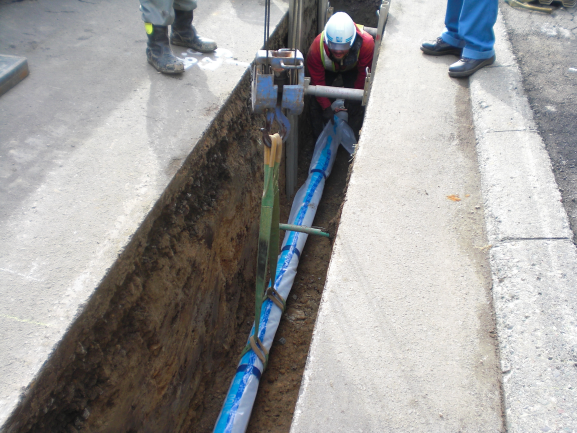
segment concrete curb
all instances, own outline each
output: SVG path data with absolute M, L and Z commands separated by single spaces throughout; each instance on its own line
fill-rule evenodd
M 3 55 L 0 54 L 0 96 L 5 93 L 29 75 L 28 63 L 26 58 L 22 57 Z
M 577 340 L 576 320 L 577 314 L 577 255 L 567 217 L 544 144 L 536 129 L 531 109 L 522 88 L 522 79 L 500 14 L 496 27 L 498 63 L 475 74 L 469 81 L 485 210 L 487 235 L 492 248 L 490 259 L 493 281 L 493 295 L 500 349 L 507 428 L 510 433 L 560 430 L 575 427 L 577 396 L 573 386 L 577 381 L 576 354 Z

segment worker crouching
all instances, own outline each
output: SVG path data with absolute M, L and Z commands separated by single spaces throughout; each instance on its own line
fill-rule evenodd
M 373 37 L 363 30 L 362 26 L 355 24 L 349 15 L 343 12 L 338 12 L 331 17 L 327 23 L 323 32 L 316 37 L 309 50 L 306 62 L 311 85 L 330 86 L 334 85 L 338 77 L 342 77 L 342 85 L 346 88 L 363 89 L 365 84 L 366 68 L 371 66 L 374 52 L 374 42 Z M 331 120 L 335 114 L 331 106 L 331 99 L 323 97 L 317 97 L 312 99 L 311 108 L 311 121 L 315 140 L 320 135 L 327 121 Z M 349 123 L 357 137 L 363 121 L 364 109 L 360 101 L 349 101 L 345 101 L 345 107 L 348 111 Z

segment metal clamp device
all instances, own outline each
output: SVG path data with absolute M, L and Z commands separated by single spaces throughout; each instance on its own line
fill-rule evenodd
M 289 115 L 298 115 L 302 113 L 304 106 L 304 59 L 302 54 L 299 50 L 289 49 L 281 49 L 277 50 L 258 50 L 253 69 L 252 94 L 252 108 L 254 113 L 261 114 L 268 109 L 275 109 L 280 102 L 280 108 L 286 109 Z

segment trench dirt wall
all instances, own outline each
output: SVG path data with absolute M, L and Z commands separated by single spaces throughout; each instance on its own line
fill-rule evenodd
M 205 401 L 217 377 L 232 369 L 249 332 L 253 313 L 258 224 L 262 191 L 262 148 L 259 129 L 264 123 L 263 117 L 252 115 L 250 105 L 250 71 L 248 71 L 136 234 L 108 273 L 36 379 L 23 393 L 20 406 L 4 427 L 8 433 L 44 432 L 195 432 L 195 426 L 203 416 Z M 271 38 L 272 48 L 283 46 L 289 22 L 286 16 Z
M 333 8 L 334 6 L 334 13 L 341 11 L 348 13 L 350 15 L 354 22 L 371 27 L 377 27 L 378 23 L 378 18 L 375 12 L 381 4 L 381 0 L 328 0 Z

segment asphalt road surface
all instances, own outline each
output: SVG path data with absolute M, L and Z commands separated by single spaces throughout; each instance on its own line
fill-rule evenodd
M 577 236 L 577 121 L 575 107 L 577 96 L 577 7 L 569 8 L 562 7 L 560 2 L 554 2 L 555 11 L 551 14 L 515 9 L 501 2 L 501 10 L 503 14 L 511 43 L 523 75 L 524 87 L 535 116 L 535 121 L 550 156 L 556 180 L 558 184 L 574 235 L 574 243 Z

